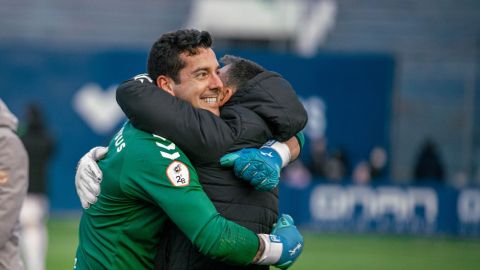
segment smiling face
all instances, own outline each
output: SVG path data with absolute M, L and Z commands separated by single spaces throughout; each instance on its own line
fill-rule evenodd
M 191 55 L 183 52 L 180 57 L 185 63 L 185 67 L 179 71 L 178 84 L 171 78 L 167 76 L 160 76 L 157 80 L 157 84 L 166 91 L 175 96 L 192 104 L 194 107 L 208 110 L 219 116 L 220 97 L 223 85 L 217 73 L 219 65 L 214 52 L 211 48 L 198 48 L 198 53 Z

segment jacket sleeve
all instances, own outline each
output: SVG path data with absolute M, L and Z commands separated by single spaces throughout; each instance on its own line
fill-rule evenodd
M 129 80 L 119 86 L 116 93 L 117 102 L 135 127 L 173 140 L 194 161 L 203 160 L 207 157 L 217 161 L 222 154 L 226 152 L 228 146 L 232 144 L 241 131 L 241 127 L 231 127 L 220 118 L 206 110 L 194 108 L 188 103 L 170 95 L 153 84 L 149 82 L 142 82 L 135 80 Z M 236 122 L 241 124 L 241 120 Z
M 0 136 L 0 221 L 0 249 L 4 246 L 11 236 L 14 228 L 18 220 L 22 204 L 25 197 L 28 184 L 28 157 L 22 143 L 19 138 L 14 135 L 10 130 L 8 130 L 6 136 Z
M 277 73 L 267 71 L 258 75 L 250 81 L 236 93 L 235 102 L 240 105 L 252 110 L 265 120 L 274 135 L 274 138 L 280 141 L 286 141 L 302 130 L 306 124 L 308 119 L 306 111 L 291 84 Z

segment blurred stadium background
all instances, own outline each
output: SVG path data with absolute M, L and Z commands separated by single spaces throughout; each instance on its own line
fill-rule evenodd
M 302 98 L 309 114 L 309 124 L 305 130 L 307 142 L 300 160 L 284 171 L 281 189 L 281 208 L 292 215 L 307 235 L 305 254 L 292 269 L 480 269 L 480 68 L 480 0 L 228 0 L 124 1 L 0 0 L 0 96 L 20 119 L 24 118 L 26 105 L 34 101 L 42 107 L 49 126 L 57 141 L 55 157 L 49 168 L 49 190 L 50 206 L 48 269 L 70 269 L 76 245 L 76 228 L 81 210 L 74 188 L 74 171 L 77 160 L 91 147 L 105 144 L 125 118 L 114 101 L 115 86 L 122 81 L 145 71 L 146 58 L 151 45 L 162 32 L 190 26 L 213 33 L 218 57 L 226 53 L 248 57 L 281 74 L 290 81 Z

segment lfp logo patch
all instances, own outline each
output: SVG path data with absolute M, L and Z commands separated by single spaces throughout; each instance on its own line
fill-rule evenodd
M 185 164 L 179 161 L 173 161 L 167 168 L 166 173 L 168 178 L 173 185 L 179 187 L 188 186 L 190 181 L 190 176 L 188 168 Z

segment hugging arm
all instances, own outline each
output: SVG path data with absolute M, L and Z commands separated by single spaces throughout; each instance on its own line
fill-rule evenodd
M 117 102 L 135 127 L 174 140 L 179 147 L 184 150 L 191 160 L 202 160 L 204 156 L 213 157 L 217 160 L 226 151 L 227 146 L 231 145 L 241 131 L 241 127 L 237 128 L 231 128 L 220 118 L 208 111 L 194 108 L 188 103 L 172 96 L 147 80 L 127 80 L 119 86 L 116 94 Z
M 220 162 L 222 166 L 233 167 L 235 175 L 239 178 L 248 182 L 258 190 L 263 191 L 271 190 L 277 186 L 279 181 L 280 173 L 281 168 L 287 166 L 290 161 L 296 159 L 299 155 L 304 143 L 304 137 L 302 132 L 298 132 L 296 136 L 291 138 L 284 143 L 280 143 L 276 141 L 269 141 L 260 148 L 245 148 L 225 155 L 221 158 Z
M 127 181 L 123 182 L 122 190 L 129 196 L 135 198 L 146 198 L 150 201 L 156 203 L 171 220 L 199 250 L 203 254 L 216 259 L 244 265 L 252 263 L 266 265 L 274 265 L 282 269 L 287 268 L 295 261 L 300 254 L 303 246 L 303 238 L 295 226 L 291 217 L 284 214 L 278 221 L 271 234 L 257 234 L 219 215 L 215 207 L 203 190 L 193 167 L 187 160 L 180 159 L 170 164 L 175 164 L 181 161 L 185 162 L 180 175 L 186 179 L 186 186 L 177 186 L 163 176 L 159 177 L 158 170 L 162 166 L 167 167 L 161 159 L 151 159 L 145 160 L 140 156 L 134 158 L 129 165 L 136 170 L 125 170 Z M 140 155 L 144 154 L 139 150 Z
M 262 128 L 268 130 L 271 136 L 260 143 L 260 145 L 269 139 L 285 141 L 293 137 L 305 127 L 307 120 L 307 114 L 291 85 L 281 76 L 273 72 L 264 72 L 250 81 L 231 98 L 230 105 L 237 105 L 244 108 L 241 114 L 231 106 L 222 111 L 222 119 L 205 110 L 193 108 L 190 104 L 172 96 L 159 88 L 145 76 L 124 82 L 117 90 L 117 102 L 135 127 L 153 133 L 172 139 L 182 148 L 193 161 L 204 160 L 205 156 L 212 157 L 215 161 L 228 150 L 235 150 L 235 145 L 241 144 L 242 140 L 251 140 L 248 136 L 251 128 L 261 133 L 261 128 L 249 125 L 257 117 L 266 125 Z M 244 110 L 248 109 L 250 113 Z

